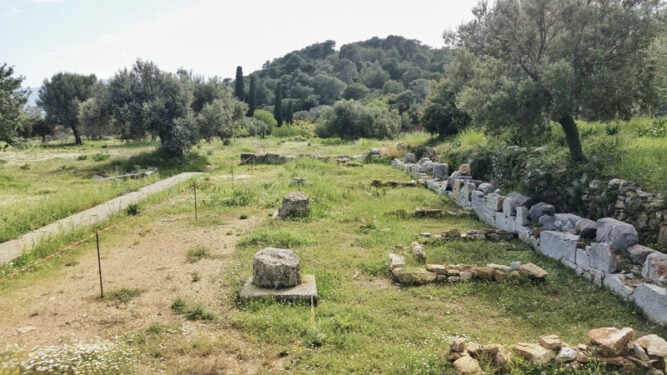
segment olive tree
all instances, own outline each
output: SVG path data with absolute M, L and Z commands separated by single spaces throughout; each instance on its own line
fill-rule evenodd
M 663 4 L 658 0 L 592 0 L 588 1 L 568 0 L 498 0 L 491 6 L 484 0 L 473 9 L 474 19 L 458 27 L 457 32 L 445 32 L 446 43 L 458 47 L 457 56 L 449 70 L 449 78 L 459 93 L 457 99 L 462 109 L 471 115 L 474 122 L 491 127 L 510 127 L 519 126 L 528 131 L 549 121 L 558 122 L 564 131 L 571 159 L 583 160 L 584 156 L 575 119 L 605 120 L 630 117 L 635 110 L 655 105 L 654 78 L 655 70 L 648 58 L 648 50 L 659 31 Z

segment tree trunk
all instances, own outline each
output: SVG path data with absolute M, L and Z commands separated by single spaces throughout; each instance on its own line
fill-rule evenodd
M 564 131 L 570 154 L 571 161 L 585 161 L 585 157 L 583 152 L 579 134 L 576 124 L 572 116 L 568 114 L 564 116 L 558 121 Z
M 73 134 L 75 138 L 75 145 L 82 145 L 82 141 L 77 127 L 74 125 L 72 125 L 71 128 L 73 132 Z

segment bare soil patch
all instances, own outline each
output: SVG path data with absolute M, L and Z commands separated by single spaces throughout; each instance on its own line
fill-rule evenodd
M 68 265 L 35 280 L 25 276 L 0 294 L 0 342 L 29 351 L 36 346 L 55 345 L 96 338 L 112 339 L 133 332 L 145 332 L 150 325 L 161 324 L 180 328 L 164 344 L 166 352 L 159 354 L 169 356 L 169 346 L 186 346 L 174 349 L 180 354 L 166 360 L 166 372 L 217 372 L 256 373 L 264 361 L 261 352 L 245 343 L 240 335 L 224 319 L 232 307 L 223 292 L 223 277 L 227 267 L 231 265 L 234 247 L 241 234 L 261 222 L 267 216 L 258 214 L 242 221 L 236 216 L 222 214 L 215 225 L 204 226 L 194 225 L 191 217 L 182 215 L 159 219 L 148 224 L 133 226 L 125 225 L 102 238 L 102 262 L 105 298 L 100 298 L 97 258 L 94 244 L 86 244 L 82 255 Z M 180 297 L 192 304 L 197 304 L 217 316 L 214 322 L 192 322 L 171 310 L 171 304 Z M 112 292 L 123 288 L 138 289 L 142 292 L 127 302 L 122 302 L 109 298 Z M 187 252 L 196 246 L 208 249 L 207 256 L 195 262 L 188 261 Z M 146 373 L 157 362 L 142 361 Z

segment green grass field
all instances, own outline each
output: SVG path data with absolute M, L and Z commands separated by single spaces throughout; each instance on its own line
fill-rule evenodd
M 313 140 L 268 139 L 238 139 L 230 147 L 214 141 L 195 150 L 202 160 L 191 167 L 211 171 L 198 181 L 200 219 L 182 224 L 189 228 L 214 228 L 222 223 L 218 213 L 237 218 L 261 215 L 278 208 L 283 195 L 300 188 L 311 198 L 311 216 L 296 220 L 277 221 L 267 218 L 247 232 L 241 233 L 216 290 L 219 299 L 212 310 L 201 311 L 199 323 L 209 334 L 187 339 L 177 334 L 189 315 L 166 309 L 160 313 L 174 315 L 171 324 L 151 322 L 152 317 L 136 317 L 146 322 L 146 327 L 129 331 L 120 340 L 141 353 L 139 371 L 173 365 L 169 373 L 208 373 L 200 365 L 241 345 L 250 349 L 233 349 L 241 361 L 257 361 L 261 373 L 443 374 L 452 372 L 444 357 L 449 337 L 460 336 L 484 343 L 512 344 L 523 341 L 534 342 L 539 335 L 556 334 L 571 344 L 584 342 L 587 330 L 604 326 L 633 326 L 639 335 L 655 332 L 665 337 L 667 331 L 646 321 L 635 308 L 603 289 L 582 280 L 560 264 L 539 255 L 520 242 L 466 242 L 428 243 L 425 248 L 431 263 L 507 264 L 512 261 L 535 262 L 550 273 L 545 283 L 535 285 L 521 282 L 440 284 L 417 287 L 401 287 L 391 282 L 387 269 L 387 254 L 418 239 L 421 232 L 437 233 L 454 227 L 462 231 L 486 227 L 472 218 L 417 219 L 394 214 L 399 210 L 410 212 L 419 206 L 456 210 L 448 199 L 421 188 L 375 188 L 368 185 L 373 179 L 407 181 L 408 176 L 384 163 L 365 164 L 361 167 L 348 167 L 305 157 L 281 166 L 238 165 L 240 152 L 274 152 L 285 154 L 352 155 L 366 153 L 371 147 L 394 146 L 397 141 L 366 141 L 329 145 Z M 47 195 L 57 202 L 79 201 L 82 192 L 105 192 L 94 197 L 100 201 L 154 180 L 105 183 L 87 181 L 91 171 L 100 169 L 97 161 L 55 157 L 41 163 L 32 160 L 28 169 L 7 161 L 1 174 L 13 182 L 2 186 L 3 198 L 13 194 L 27 199 L 41 189 L 54 189 Z M 302 273 L 315 275 L 321 300 L 316 308 L 272 302 L 241 303 L 236 299 L 242 284 L 252 273 L 252 255 L 265 247 L 292 248 L 301 259 Z M 178 188 L 149 199 L 137 216 L 118 215 L 109 220 L 120 224 L 108 233 L 111 242 L 123 241 L 127 234 L 157 222 L 192 214 L 190 193 Z M 84 249 L 48 261 L 0 286 L 2 293 L 10 293 L 18 283 L 48 281 L 57 269 L 94 250 L 90 241 Z M 92 142 L 83 149 L 64 146 L 49 148 L 49 152 L 98 154 L 100 146 Z M 511 373 L 555 373 L 559 368 L 533 369 L 517 363 Z M 469 132 L 465 135 L 470 143 L 482 142 L 482 135 Z M 412 143 L 424 142 L 426 135 L 414 135 L 402 140 Z M 308 182 L 298 187 L 289 185 L 294 177 L 306 177 Z M 189 246 L 183 246 L 183 264 L 201 264 L 188 260 Z M 132 150 L 150 155 L 153 146 L 143 146 Z M 124 154 L 132 148 L 115 143 L 105 148 L 118 147 Z M 182 295 L 182 301 L 197 301 L 197 295 Z M 53 177 L 50 184 L 38 177 L 50 173 Z M 106 163 L 121 162 L 124 156 L 113 156 Z M 586 373 L 604 373 L 592 366 Z M 42 150 L 25 151 L 40 156 Z M 63 244 L 54 243 L 51 251 Z

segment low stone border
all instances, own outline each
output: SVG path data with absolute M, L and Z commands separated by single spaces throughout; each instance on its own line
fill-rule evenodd
M 518 279 L 525 278 L 537 282 L 544 281 L 548 273 L 538 266 L 532 263 L 522 264 L 518 262 L 513 262 L 509 265 L 488 264 L 484 266 L 461 264 L 427 264 L 423 267 L 406 267 L 405 257 L 397 254 L 391 253 L 388 258 L 389 269 L 394 280 L 403 285 L 423 285 L 433 283 L 448 283 L 467 282 L 472 280 L 487 281 L 503 281 L 509 279 Z M 413 246 L 413 253 L 418 258 L 421 250 L 419 246 Z
M 537 366 L 546 365 L 552 362 L 558 362 L 565 368 L 573 371 L 594 360 L 598 361 L 608 369 L 620 370 L 631 373 L 664 374 L 667 351 L 667 342 L 659 336 L 652 334 L 634 340 L 635 331 L 627 327 L 620 329 L 613 327 L 604 327 L 590 330 L 587 335 L 590 340 L 589 344 L 570 345 L 564 342 L 556 335 L 539 336 L 538 343 L 519 343 L 509 347 L 496 344 L 481 345 L 458 337 L 451 338 L 449 342 L 449 350 L 447 357 L 454 367 L 458 374 L 483 374 L 479 361 L 484 360 L 491 362 L 496 368 L 508 368 L 516 355 Z
M 505 194 L 491 184 L 471 178 L 469 165 L 464 164 L 456 171 L 447 176 L 442 172 L 450 170 L 446 164 L 432 162 L 427 157 L 415 162 L 404 162 L 398 159 L 391 160 L 391 164 L 418 179 L 429 189 L 439 194 L 447 195 L 460 207 L 475 212 L 480 220 L 494 227 L 517 234 L 518 238 L 540 253 L 561 262 L 581 276 L 598 285 L 603 285 L 622 298 L 633 301 L 645 314 L 650 321 L 667 326 L 667 255 L 638 244 L 639 237 L 636 229 L 631 225 L 612 218 L 604 218 L 594 221 L 568 213 L 556 213 L 554 207 L 544 202 L 536 202 L 531 198 L 516 192 Z

